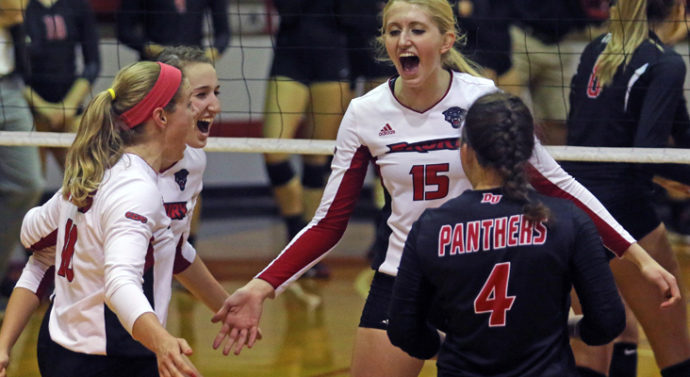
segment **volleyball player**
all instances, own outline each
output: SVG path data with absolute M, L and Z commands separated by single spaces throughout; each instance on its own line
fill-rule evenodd
M 344 232 L 360 191 L 368 162 L 373 158 L 380 169 L 384 186 L 390 199 L 388 244 L 385 253 L 376 256 L 371 265 L 376 271 L 355 339 L 351 372 L 355 376 L 416 376 L 424 363 L 390 344 L 386 332 L 390 295 L 407 234 L 413 223 L 425 209 L 437 207 L 471 187 L 462 171 L 457 142 L 467 109 L 482 95 L 498 91 L 492 82 L 472 74 L 474 70 L 453 47 L 456 37 L 453 11 L 447 0 L 390 0 L 383 12 L 382 42 L 399 75 L 350 103 L 339 129 L 332 169 L 320 207 L 312 220 L 286 248 L 254 279 L 234 293 L 214 317 L 216 321 L 224 320 L 224 324 L 214 343 L 217 348 L 226 340 L 222 351 L 239 353 L 244 345 L 253 345 L 264 299 L 279 293 L 333 248 Z M 561 169 L 540 144 L 536 143 L 528 165 L 532 183 L 549 195 L 568 197 L 591 215 L 606 245 L 619 255 L 638 261 L 648 277 L 657 283 L 664 294 L 674 293 L 663 305 L 671 305 L 678 300 L 677 285 L 674 278 L 653 261 L 613 219 L 593 196 Z M 654 299 L 655 308 L 660 305 L 658 291 Z
M 219 87 L 216 74 L 211 62 L 201 49 L 181 46 L 166 48 L 159 57 L 162 61 L 181 68 L 190 83 L 192 95 L 192 102 L 198 111 L 195 128 L 191 130 L 187 137 L 187 146 L 184 157 L 179 161 L 174 154 L 168 157 L 164 151 L 164 166 L 170 166 L 158 174 L 158 186 L 163 196 L 166 211 L 171 220 L 171 227 L 177 244 L 174 268 L 175 277 L 189 290 L 212 310 L 217 310 L 227 295 L 225 290 L 210 273 L 187 240 L 190 224 L 191 212 L 195 207 L 195 201 L 202 189 L 202 177 L 206 161 L 202 148 L 206 145 L 209 130 L 216 116 L 220 111 L 220 103 L 218 99 Z M 9 350 L 16 341 L 16 337 L 25 325 L 29 315 L 38 306 L 41 287 L 49 286 L 45 282 L 52 276 L 45 276 L 45 270 L 51 265 L 39 263 L 33 256 L 21 276 L 14 302 L 18 303 L 24 297 L 26 311 L 21 315 L 12 314 L 0 331 L 0 364 L 6 365 L 9 360 Z M 45 318 L 40 332 L 47 331 Z M 43 363 L 38 365 L 43 369 Z
M 26 71 L 26 86 L 23 94 L 33 111 L 37 130 L 51 132 L 75 132 L 82 105 L 100 71 L 100 58 L 98 42 L 98 33 L 95 16 L 88 2 L 84 0 L 30 0 L 27 5 L 24 24 L 27 35 L 27 50 L 29 62 Z M 53 154 L 60 166 L 64 166 L 66 152 L 65 148 L 41 148 L 42 156 L 45 160 L 45 151 Z M 81 71 L 77 70 L 77 50 L 81 55 Z
M 610 32 L 595 39 L 583 51 L 578 69 L 572 80 L 570 102 L 571 110 L 568 120 L 568 145 L 607 147 L 666 147 L 670 136 L 687 134 L 688 116 L 683 95 L 686 68 L 681 56 L 663 44 L 654 31 L 666 26 L 664 22 L 680 4 L 675 0 L 620 0 L 611 10 Z M 651 165 L 616 163 L 571 162 L 563 165 L 567 170 L 597 196 L 611 213 L 640 243 L 657 261 L 680 281 L 680 269 L 667 237 L 667 232 L 653 206 L 652 189 L 652 177 L 655 173 L 686 183 L 690 183 L 690 168 L 685 165 Z M 690 337 L 688 333 L 686 305 L 675 305 L 667 310 L 659 311 L 649 303 L 648 293 L 654 288 L 643 283 L 635 266 L 617 258 L 611 264 L 616 280 L 627 303 L 632 309 L 645 331 L 663 376 L 690 376 Z M 608 370 L 605 357 L 602 363 L 600 352 L 582 350 L 575 353 L 579 365 L 588 368 L 589 375 L 605 375 Z M 688 138 L 675 140 L 677 145 L 688 147 Z
M 584 212 L 568 201 L 537 194 L 529 189 L 524 168 L 534 148 L 534 128 L 531 114 L 520 98 L 502 93 L 494 93 L 478 98 L 468 111 L 460 142 L 461 165 L 473 188 L 437 208 L 427 209 L 412 226 L 405 244 L 392 295 L 387 333 L 392 343 L 416 358 L 427 359 L 438 354 L 438 375 L 578 377 L 567 330 L 571 286 L 575 287 L 586 315 L 573 326 L 583 340 L 591 344 L 604 344 L 616 337 L 625 327 L 625 313 L 596 228 Z M 445 342 L 429 322 L 445 331 Z
M 323 0 L 311 2 L 297 2 L 290 0 L 273 1 L 281 20 L 274 46 L 274 54 L 265 97 L 263 128 L 263 137 L 291 139 L 299 136 L 316 139 L 335 139 L 342 114 L 349 98 L 347 82 L 349 75 L 345 45 L 345 35 L 339 23 L 339 2 L 334 0 Z M 301 156 L 302 161 L 301 178 L 297 175 L 290 161 L 290 155 L 271 153 L 264 155 L 267 173 L 280 214 L 286 225 L 288 240 L 292 239 L 313 215 L 323 191 L 327 170 L 328 156 L 307 155 Z M 329 273 L 325 266 L 320 265 L 308 273 L 316 277 L 328 277 Z M 303 120 L 307 125 L 299 133 Z
M 37 262 L 55 265 L 55 292 L 49 322 L 49 336 L 41 338 L 39 362 L 44 365 L 43 375 L 176 375 L 197 373 L 184 355 L 192 352 L 185 340 L 173 337 L 164 328 L 167 312 L 175 253 L 175 243 L 157 184 L 157 171 L 162 168 L 164 150 L 180 159 L 184 153 L 186 136 L 194 125 L 195 110 L 190 100 L 191 92 L 179 69 L 162 63 L 140 62 L 122 69 L 115 78 L 112 88 L 98 94 L 87 107 L 75 140 L 68 153 L 63 187 L 45 204 L 27 213 L 22 228 L 22 242 L 33 249 Z M 25 294 L 34 294 L 26 290 L 18 289 Z

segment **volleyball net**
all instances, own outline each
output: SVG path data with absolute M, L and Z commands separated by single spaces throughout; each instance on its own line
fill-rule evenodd
M 262 138 L 262 122 L 268 110 L 264 108 L 268 78 L 275 45 L 275 34 L 281 19 L 269 0 L 228 0 L 226 10 L 232 37 L 228 48 L 215 63 L 221 90 L 220 98 L 223 110 L 214 124 L 206 151 L 213 152 L 319 154 L 326 155 L 334 152 L 334 141 L 315 140 L 309 132 L 300 135 L 301 139 L 275 138 Z M 101 71 L 92 89 L 93 94 L 107 89 L 118 70 L 139 59 L 137 53 L 116 38 L 115 21 L 119 0 L 88 0 L 97 16 L 100 36 Z M 690 149 L 660 148 L 594 148 L 547 145 L 547 149 L 556 160 L 646 163 L 690 163 Z M 554 54 L 551 59 L 560 62 L 561 77 L 554 83 L 542 84 L 559 89 L 554 96 L 567 112 L 569 84 L 582 49 L 603 30 L 596 22 L 580 30 L 580 34 L 558 43 L 555 52 L 528 45 L 522 53 L 531 61 L 545 55 Z M 51 147 L 68 147 L 75 135 L 44 132 L 0 132 L 0 145 L 31 145 Z M 358 10 L 344 18 L 351 25 L 364 24 L 376 16 Z M 210 45 L 213 37 L 213 18 L 208 13 L 205 17 L 205 32 L 204 45 Z M 685 38 L 674 47 L 687 60 L 690 42 Z M 341 115 L 330 113 L 319 113 L 317 109 L 307 108 L 302 115 L 306 119 L 321 115 Z M 333 99 L 342 103 L 344 109 L 349 99 L 361 93 L 343 91 L 343 98 Z M 599 11 L 597 4 L 609 3 L 597 0 L 582 0 L 590 10 Z M 278 107 L 282 117 L 294 115 L 294 111 Z M 489 52 L 491 46 L 476 45 L 477 52 Z M 532 100 L 528 104 L 538 113 L 539 104 Z M 586 16 L 603 19 L 605 15 L 595 13 Z M 460 18 L 459 25 L 461 29 L 470 25 Z M 511 85 L 534 85 L 531 80 Z M 683 85 L 687 96 L 690 82 Z M 360 1 L 350 0 L 351 8 Z M 531 70 L 528 75 L 537 75 L 541 73 Z M 565 119 L 546 119 L 541 119 L 565 121 Z M 351 46 L 347 49 L 363 48 Z
M 615 148 L 593 147 L 555 146 L 544 146 L 555 159 L 563 161 L 616 162 L 639 163 L 667 163 L 690 164 L 690 149 L 668 148 Z M 209 152 L 264 153 L 280 153 L 326 155 L 333 154 L 336 142 L 329 140 L 289 139 L 272 138 L 228 137 L 210 137 L 205 150 Z M 30 132 L 0 131 L 0 145 L 13 146 L 69 147 L 74 139 L 74 133 Z

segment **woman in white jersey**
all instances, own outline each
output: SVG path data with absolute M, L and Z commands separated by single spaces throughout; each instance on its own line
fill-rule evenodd
M 175 254 L 175 242 L 157 183 L 158 173 L 166 159 L 183 159 L 186 137 L 194 126 L 196 111 L 190 100 L 191 90 L 179 69 L 163 63 L 141 62 L 122 69 L 115 78 L 112 88 L 97 95 L 88 106 L 73 144 L 69 149 L 63 186 L 47 203 L 28 212 L 22 227 L 22 243 L 34 250 L 34 268 L 55 264 L 55 291 L 48 324 L 49 335 L 39 338 L 39 362 L 44 365 L 43 374 L 47 376 L 68 375 L 96 375 L 179 376 L 199 373 L 184 355 L 192 352 L 185 340 L 170 335 L 165 329 Z M 27 279 L 25 289 L 14 290 L 13 299 L 31 303 L 25 296 L 39 290 L 40 281 Z
M 390 0 L 383 11 L 383 25 L 380 40 L 399 75 L 351 102 L 340 126 L 331 173 L 320 206 L 313 219 L 263 271 L 229 298 L 213 319 L 225 322 L 213 345 L 218 348 L 226 340 L 223 351 L 239 353 L 244 345 L 253 346 L 264 300 L 280 292 L 333 248 L 343 233 L 362 186 L 368 161 L 374 159 L 380 171 L 388 200 L 388 244 L 385 254 L 376 256 L 372 264 L 376 272 L 356 335 L 351 371 L 353 376 L 417 376 L 424 362 L 413 358 L 391 344 L 386 334 L 388 304 L 404 243 L 412 224 L 426 208 L 437 207 L 471 187 L 461 168 L 458 140 L 466 111 L 479 96 L 497 90 L 491 81 L 480 77 L 453 46 L 457 39 L 452 9 L 446 0 Z M 592 217 L 607 247 L 618 254 L 636 260 L 648 279 L 656 283 L 667 299 L 663 305 L 671 305 L 678 301 L 679 294 L 676 280 L 648 256 L 592 195 L 562 170 L 540 144 L 536 143 L 528 165 L 532 182 L 542 193 L 570 198 Z
M 163 196 L 166 212 L 171 220 L 171 228 L 177 243 L 174 267 L 175 277 L 189 290 L 212 310 L 218 310 L 228 294 L 225 290 L 211 274 L 192 246 L 187 241 L 192 213 L 197 199 L 202 187 L 202 177 L 206 162 L 205 154 L 201 148 L 206 145 L 209 131 L 220 109 L 218 80 L 214 67 L 201 49 L 190 47 L 181 46 L 166 48 L 159 57 L 160 61 L 181 68 L 191 87 L 193 105 L 198 111 L 195 128 L 189 131 L 184 159 L 178 160 L 175 151 L 164 151 L 164 170 L 158 175 L 158 186 Z M 23 302 L 27 304 L 16 307 L 24 312 L 11 312 L 0 331 L 0 366 L 6 367 L 9 361 L 9 351 L 28 320 L 29 315 L 35 310 L 39 303 L 38 289 L 28 289 L 27 287 L 46 286 L 42 279 L 51 279 L 44 273 L 48 266 L 41 265 L 32 257 L 22 275 L 13 303 Z M 4 377 L 5 371 L 0 368 L 0 377 Z

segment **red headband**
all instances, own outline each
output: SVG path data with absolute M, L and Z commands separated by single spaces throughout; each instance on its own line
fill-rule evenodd
M 178 90 L 182 79 L 182 74 L 180 70 L 168 64 L 157 62 L 160 66 L 160 72 L 156 82 L 150 91 L 141 101 L 131 108 L 123 113 L 120 117 L 124 120 L 125 124 L 131 129 L 148 119 L 151 115 L 153 110 L 158 107 L 163 107 L 168 104 Z

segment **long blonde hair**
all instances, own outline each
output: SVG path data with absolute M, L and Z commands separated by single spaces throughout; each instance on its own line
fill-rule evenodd
M 115 94 L 115 99 L 109 91 L 100 92 L 88 104 L 82 118 L 74 141 L 67 153 L 62 189 L 62 197 L 79 207 L 88 206 L 89 198 L 94 195 L 102 180 L 105 171 L 113 166 L 121 157 L 126 146 L 137 144 L 141 139 L 144 127 L 140 124 L 129 129 L 118 116 L 128 110 L 142 100 L 155 84 L 161 68 L 156 62 L 138 62 L 121 69 L 115 77 L 111 88 Z M 182 85 L 166 106 L 166 111 L 174 111 L 174 106 L 178 99 Z
M 636 48 L 648 38 L 649 28 L 647 17 L 647 0 L 619 0 L 617 4 L 610 8 L 609 40 L 605 48 L 599 56 L 595 64 L 595 76 L 600 87 L 604 87 L 611 83 L 616 72 L 621 64 L 626 65 L 628 64 Z
M 393 4 L 397 2 L 405 2 L 414 5 L 416 5 L 425 10 L 439 30 L 442 35 L 450 31 L 455 35 L 456 43 L 464 44 L 466 38 L 465 34 L 460 34 L 456 26 L 456 22 L 451 4 L 446 0 L 389 0 L 382 11 L 382 25 L 380 29 L 380 33 L 376 40 L 380 60 L 391 60 L 386 54 L 384 42 L 388 11 Z M 442 55 L 442 65 L 446 69 L 467 73 L 476 76 L 482 76 L 479 72 L 480 68 L 476 63 L 472 62 L 461 54 L 454 46 L 451 49 Z

